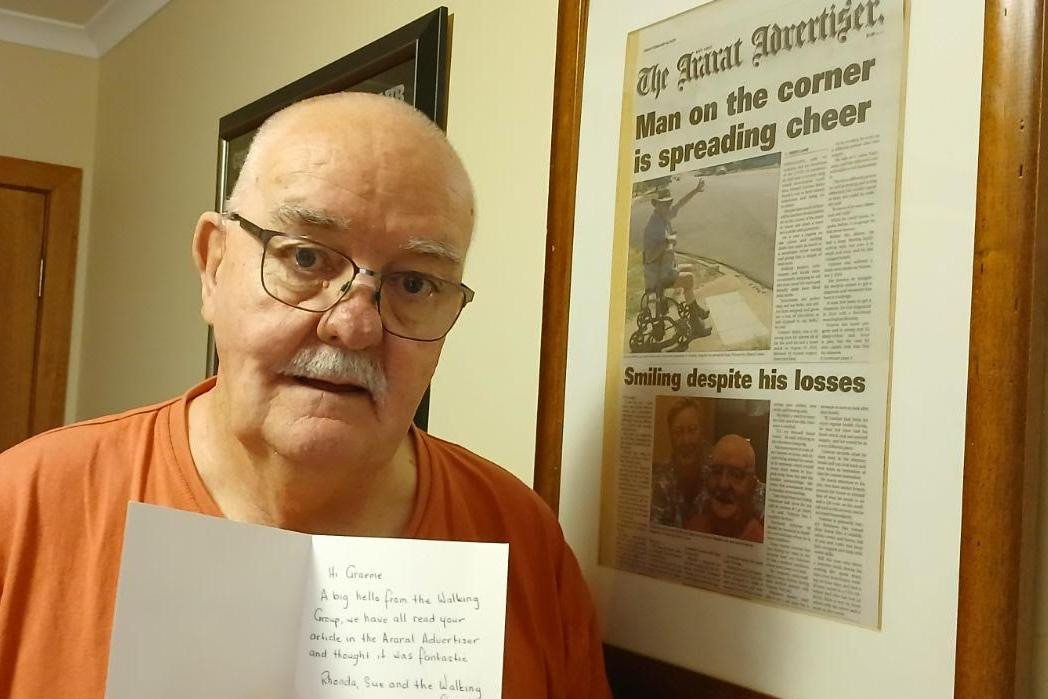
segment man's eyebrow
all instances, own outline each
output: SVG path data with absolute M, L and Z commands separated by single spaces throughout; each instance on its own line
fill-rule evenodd
M 347 217 L 337 215 L 323 209 L 318 209 L 300 204 L 284 202 L 280 204 L 273 213 L 274 218 L 289 226 L 306 225 L 329 229 L 341 230 L 352 229 L 351 220 Z M 465 255 L 453 246 L 443 241 L 421 238 L 410 238 L 401 247 L 402 251 L 436 258 L 454 264 L 462 264 Z
M 449 244 L 442 241 L 428 239 L 412 238 L 407 241 L 401 246 L 401 250 L 406 252 L 434 257 L 455 264 L 461 264 L 464 259 L 464 254 Z
M 301 225 L 307 225 L 330 229 L 347 229 L 351 227 L 351 222 L 349 218 L 337 215 L 323 209 L 317 209 L 300 204 L 284 202 L 280 204 L 273 213 L 273 217 L 288 226 Z

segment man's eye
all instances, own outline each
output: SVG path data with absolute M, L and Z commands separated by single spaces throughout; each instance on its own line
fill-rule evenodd
M 340 273 L 344 267 L 343 261 L 335 255 L 320 247 L 303 244 L 296 244 L 282 249 L 278 249 L 274 252 L 290 271 L 296 273 L 314 275 L 328 275 Z
M 416 274 L 406 274 L 401 277 L 400 284 L 401 290 L 408 295 L 417 296 L 422 296 L 431 294 L 436 291 L 436 287 L 433 281 L 424 276 Z
M 294 251 L 294 259 L 297 266 L 303 269 L 310 269 L 316 266 L 319 258 L 317 251 L 315 249 L 300 247 Z

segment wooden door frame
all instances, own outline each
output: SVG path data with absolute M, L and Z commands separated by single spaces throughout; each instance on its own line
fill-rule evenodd
M 1040 436 L 1043 426 L 1048 275 L 1048 172 L 1041 174 L 1042 147 L 1048 140 L 1043 69 L 1045 61 L 1045 0 L 986 0 L 983 69 L 963 494 L 954 699 L 1011 699 L 1022 696 L 1031 666 L 1031 630 L 1038 480 L 1042 460 Z M 560 0 L 556 60 L 536 450 L 535 488 L 556 512 L 559 505 L 571 267 L 588 0 Z M 727 699 L 756 699 L 758 693 L 616 649 L 609 649 L 609 658 L 649 677 L 670 677 L 664 696 L 706 696 Z
M 42 252 L 46 261 L 41 301 L 37 322 L 37 344 L 34 355 L 33 397 L 29 424 L 32 435 L 60 425 L 64 422 L 66 388 L 74 290 L 82 174 L 78 168 L 0 156 L 0 185 L 39 193 L 45 196 L 45 225 Z

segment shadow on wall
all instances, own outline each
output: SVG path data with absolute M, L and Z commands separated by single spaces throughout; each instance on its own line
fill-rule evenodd
M 604 654 L 609 682 L 615 699 L 694 699 L 698 697 L 705 699 L 775 699 L 770 696 L 696 673 L 612 646 L 604 645 Z

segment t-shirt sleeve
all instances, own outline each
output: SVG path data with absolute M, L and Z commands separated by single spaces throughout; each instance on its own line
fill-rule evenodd
M 559 601 L 564 627 L 568 686 L 565 697 L 573 699 L 607 699 L 611 697 L 605 670 L 600 629 L 591 597 L 574 554 L 565 542 L 563 546 L 559 585 Z
M 11 530 L 13 529 L 13 509 L 11 505 L 11 486 L 4 482 L 4 469 L 9 467 L 6 463 L 8 459 L 4 457 L 4 452 L 0 452 L 0 600 L 2 600 L 4 587 L 10 553 Z

